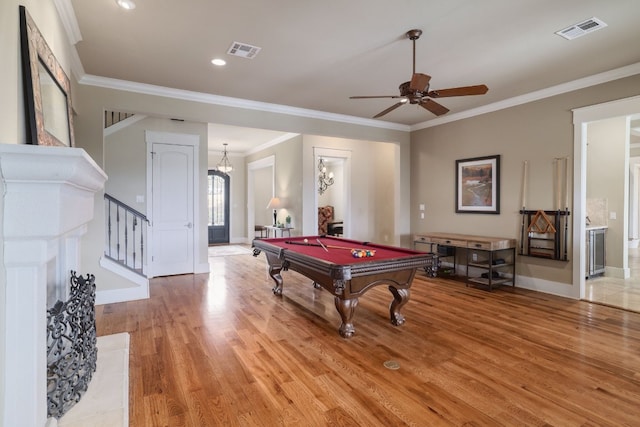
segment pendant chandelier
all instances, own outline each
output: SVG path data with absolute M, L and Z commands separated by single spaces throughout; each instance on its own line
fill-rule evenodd
M 333 185 L 334 181 L 334 176 L 332 172 L 327 174 L 327 169 L 322 158 L 320 158 L 318 165 L 318 171 L 319 169 L 318 178 L 318 191 L 321 196 L 326 190 L 329 186 Z
M 221 172 L 226 174 L 230 173 L 233 169 L 233 167 L 230 162 L 228 158 L 227 147 L 228 143 L 223 143 L 224 147 L 223 156 L 219 163 L 217 165 L 217 170 Z

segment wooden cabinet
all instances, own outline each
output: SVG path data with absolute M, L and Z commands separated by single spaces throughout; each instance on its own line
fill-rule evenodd
M 435 233 L 422 233 L 414 236 L 414 248 L 419 249 L 421 245 L 429 245 L 429 252 L 441 253 L 443 248 L 451 248 L 453 252 L 453 269 L 456 270 L 456 260 L 464 260 L 464 278 L 467 285 L 479 285 L 484 286 L 491 290 L 496 286 L 507 284 L 515 285 L 515 257 L 516 239 L 449 233 L 433 232 Z

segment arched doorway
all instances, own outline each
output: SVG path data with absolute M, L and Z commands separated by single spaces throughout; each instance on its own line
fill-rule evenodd
M 229 204 L 230 182 L 229 175 L 216 170 L 208 170 L 208 241 L 209 245 L 214 244 L 229 243 L 230 228 L 229 225 Z

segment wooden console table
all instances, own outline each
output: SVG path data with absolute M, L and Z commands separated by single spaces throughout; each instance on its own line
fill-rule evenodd
M 273 237 L 276 238 L 277 236 L 278 231 L 280 231 L 280 236 L 283 237 L 285 232 L 288 234 L 288 237 L 291 237 L 291 232 L 294 228 L 290 227 L 266 226 L 263 227 L 267 230 L 267 238 L 269 237 L 270 231 L 273 231 Z
M 453 256 L 454 274 L 456 267 L 457 250 L 461 249 L 466 252 L 466 268 L 465 281 L 467 285 L 476 284 L 486 286 L 490 291 L 495 286 L 510 283 L 513 287 L 515 283 L 515 249 L 517 245 L 516 239 L 438 232 L 429 232 L 415 235 L 413 240 L 415 249 L 420 245 L 430 245 L 430 252 L 439 253 L 438 247 L 445 250 L 444 252 Z

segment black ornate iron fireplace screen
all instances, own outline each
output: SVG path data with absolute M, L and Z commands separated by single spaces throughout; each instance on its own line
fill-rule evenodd
M 47 312 L 47 328 L 48 338 L 47 361 L 47 400 L 49 417 L 60 418 L 79 401 L 87 389 L 96 368 L 97 354 L 95 316 L 95 275 L 77 276 L 75 271 L 71 271 L 69 299 L 65 302 L 58 301 Z

